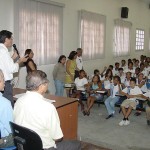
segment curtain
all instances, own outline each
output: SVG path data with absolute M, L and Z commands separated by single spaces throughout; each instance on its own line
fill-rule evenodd
M 90 12 L 83 10 L 82 11 L 81 10 L 79 14 L 80 21 L 79 19 L 80 27 L 80 46 L 82 47 L 83 51 L 83 60 L 95 59 L 104 58 L 105 40 L 106 17 L 102 15 L 91 12 Z
M 123 20 L 117 19 L 114 22 L 115 26 L 114 27 L 114 49 L 113 47 L 114 52 L 114 56 L 125 56 L 129 55 L 130 51 L 130 37 L 132 24 L 129 22 Z
M 34 53 L 34 58 L 35 62 L 39 65 L 51 64 L 56 62 L 59 57 L 62 53 L 62 44 L 63 32 L 62 34 L 63 28 L 63 7 L 58 6 L 40 2 L 39 1 L 23 0 L 16 0 L 15 3 L 15 27 L 14 36 L 15 42 L 19 48 L 20 53 L 24 55 L 24 51 L 28 48 L 32 49 Z

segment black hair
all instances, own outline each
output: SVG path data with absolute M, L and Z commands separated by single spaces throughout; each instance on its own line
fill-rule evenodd
M 32 49 L 26 49 L 24 56 L 25 55 L 29 55 L 32 51 Z
M 136 85 L 136 78 L 132 77 L 131 76 L 130 82 L 133 81 Z
M 97 69 L 94 70 L 94 75 L 100 71 Z
M 71 60 L 73 60 L 75 55 L 77 55 L 77 52 L 75 51 L 71 51 L 68 58 Z
M 79 72 L 79 74 L 83 72 L 85 72 L 82 68 Z
M 102 83 L 101 82 L 99 75 L 95 75 L 94 75 L 92 79 L 92 83 L 93 82 L 93 78 L 96 76 L 97 76 L 98 80 L 98 83 Z
M 116 62 L 115 65 L 118 65 L 119 63 L 120 62 Z
M 58 63 L 61 63 L 61 61 L 64 57 L 65 58 L 67 57 L 65 55 L 61 55 L 58 60 Z
M 121 85 L 121 80 L 119 76 L 114 76 L 113 79 L 117 79 Z
M 113 70 L 113 65 L 109 65 L 109 69 L 111 67 Z
M 12 36 L 12 32 L 6 30 L 2 30 L 1 32 L 0 30 L 0 43 L 5 43 L 5 39 L 8 38 L 9 40 Z
M 123 68 L 119 68 L 118 71 L 122 71 L 121 70 L 123 71 Z
M 133 65 L 133 62 L 131 61 L 129 61 L 128 63 L 128 67 L 130 63 L 131 64 Z

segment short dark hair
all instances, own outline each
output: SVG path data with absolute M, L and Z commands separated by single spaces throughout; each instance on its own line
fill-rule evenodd
M 136 85 L 136 78 L 132 77 L 131 76 L 130 82 L 133 81 Z
M 94 75 L 95 74 L 100 71 L 97 69 L 95 69 L 94 71 Z
M 114 76 L 113 79 L 117 79 L 121 85 L 121 80 L 119 76 Z
M 79 74 L 83 72 L 85 72 L 82 68 L 79 72 Z
M 119 68 L 118 71 L 123 71 L 123 68 Z
M 32 51 L 32 49 L 26 49 L 25 52 L 24 56 L 25 55 L 29 55 Z
M 2 30 L 1 32 L 0 30 L 0 43 L 5 43 L 5 39 L 8 38 L 9 40 L 12 36 L 12 32 L 6 30 Z
M 37 90 L 38 90 L 39 86 L 46 83 L 49 83 L 49 81 L 48 81 L 46 73 L 40 70 L 35 70 L 27 74 L 26 81 L 26 89 L 30 91 Z
M 68 58 L 71 60 L 73 60 L 75 55 L 77 55 L 77 52 L 75 51 L 71 51 Z
M 113 65 L 108 65 L 110 66 L 108 67 L 113 69 Z
M 61 63 L 61 61 L 64 57 L 65 58 L 67 57 L 65 55 L 61 55 L 58 60 L 58 63 Z

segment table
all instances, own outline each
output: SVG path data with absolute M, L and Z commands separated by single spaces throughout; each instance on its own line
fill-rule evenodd
M 57 100 L 55 101 L 57 102 L 53 103 L 57 110 L 60 120 L 61 128 L 63 132 L 64 136 L 64 139 L 77 139 L 77 135 L 78 119 L 78 103 L 77 99 L 64 97 L 60 97 L 48 94 L 45 94 L 44 97 L 48 99 Z M 13 91 L 13 95 L 24 93 L 27 91 L 24 89 L 14 88 Z

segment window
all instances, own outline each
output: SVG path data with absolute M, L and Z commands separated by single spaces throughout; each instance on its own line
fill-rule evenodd
M 131 28 L 132 24 L 129 22 L 123 20 L 117 19 L 113 22 L 115 23 L 114 30 L 114 49 L 113 47 L 114 55 L 115 57 L 120 56 L 125 56 L 129 55 L 130 51 L 130 36 Z
M 63 15 L 63 7 L 50 4 L 51 3 L 45 3 L 33 0 L 16 0 L 15 17 L 15 29 L 14 36 L 16 41 L 15 41 L 19 48 L 20 52 L 20 53 L 24 54 L 24 52 L 27 48 L 31 48 L 33 50 L 35 62 L 39 65 L 51 64 L 56 62 L 61 54 L 62 54 L 62 30 L 63 19 L 62 21 Z
M 95 59 L 103 58 L 104 57 L 105 41 L 105 31 L 106 17 L 102 15 L 90 12 L 88 12 L 83 10 L 81 11 L 80 12 L 80 46 L 82 47 L 83 51 L 83 58 L 84 60 Z
M 136 29 L 136 50 L 144 50 L 144 30 L 140 29 Z

